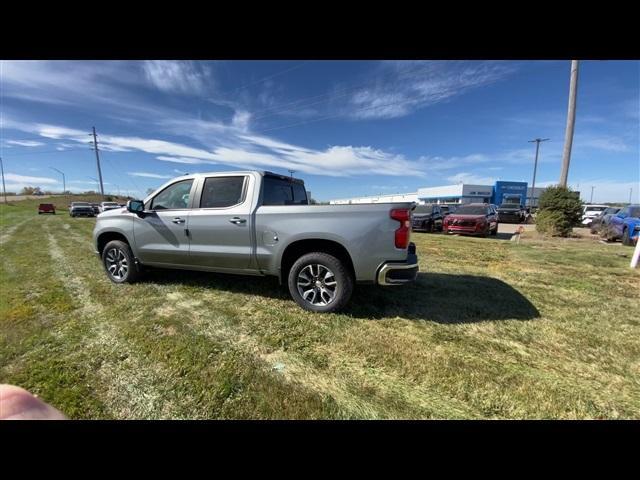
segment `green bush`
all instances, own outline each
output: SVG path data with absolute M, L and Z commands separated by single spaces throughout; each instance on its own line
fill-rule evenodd
M 577 192 L 572 191 L 568 188 L 557 185 L 549 187 L 543 191 L 539 198 L 539 207 L 536 222 L 536 229 L 538 232 L 554 236 L 559 236 L 566 237 L 571 234 L 573 226 L 577 225 L 581 219 L 582 209 L 582 203 Z

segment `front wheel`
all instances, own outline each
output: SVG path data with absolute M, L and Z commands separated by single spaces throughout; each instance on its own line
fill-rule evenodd
M 497 222 L 495 228 L 491 233 L 492 236 L 497 236 L 498 230 L 498 224 Z
M 340 260 L 329 254 L 321 252 L 312 252 L 304 255 L 297 260 L 290 269 L 288 277 L 288 286 L 290 294 L 296 303 L 306 310 L 325 313 L 338 311 L 347 304 L 352 294 L 354 281 L 350 271 Z
M 622 241 L 623 245 L 628 246 L 633 246 L 633 241 L 632 243 L 629 231 L 629 228 L 625 228 L 623 232 Z
M 117 240 L 107 243 L 103 251 L 102 256 L 103 265 L 110 280 L 115 283 L 132 283 L 136 281 L 141 274 L 135 263 L 134 257 L 130 247 L 127 243 Z

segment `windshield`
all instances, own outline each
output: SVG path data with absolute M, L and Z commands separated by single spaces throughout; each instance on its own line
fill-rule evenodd
M 479 206 L 462 206 L 456 210 L 455 215 L 486 215 L 488 211 L 487 207 Z
M 90 206 L 89 203 L 83 202 L 74 202 L 73 201 L 72 206 Z
M 432 211 L 432 206 L 430 205 L 418 205 L 414 210 L 414 214 L 422 214 L 431 213 Z
M 631 207 L 629 211 L 629 216 L 632 217 L 640 217 L 640 206 L 634 206 L 636 207 Z
M 586 206 L 586 211 L 594 212 L 598 212 L 603 211 L 607 209 L 607 207 L 601 206 L 588 206 L 587 208 Z
M 119 204 L 114 202 L 106 202 L 102 204 L 105 206 L 119 206 Z
M 618 208 L 607 208 L 604 212 L 604 214 L 613 214 L 617 213 L 620 209 Z

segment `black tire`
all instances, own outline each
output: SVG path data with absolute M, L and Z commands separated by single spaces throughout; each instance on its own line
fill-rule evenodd
M 498 230 L 498 225 L 499 225 L 497 222 L 495 228 L 491 233 L 492 236 L 497 236 Z
M 428 234 L 429 233 L 434 233 L 434 229 L 435 230 L 433 221 L 427 221 L 429 222 L 425 222 L 426 226 L 425 228 Z
M 304 255 L 297 260 L 290 269 L 288 276 L 288 286 L 290 294 L 294 301 L 305 310 L 324 313 L 340 311 L 347 304 L 351 297 L 353 291 L 354 279 L 347 266 L 334 256 L 321 252 L 313 252 Z M 298 286 L 299 280 L 305 281 L 309 279 L 309 286 L 313 296 L 307 301 L 299 291 Z M 335 284 L 332 299 L 326 301 L 324 295 L 331 296 L 331 288 L 322 288 L 329 286 L 330 282 Z M 313 287 L 314 282 L 320 282 L 319 287 Z M 323 283 L 327 278 L 335 280 Z M 304 291 L 304 283 L 300 288 Z M 327 275 L 327 271 L 332 275 Z
M 102 262 L 108 277 L 113 283 L 133 283 L 140 277 L 141 272 L 137 265 L 133 254 L 129 245 L 123 241 L 113 240 L 104 247 L 102 254 Z M 126 272 L 120 269 L 121 266 L 126 266 Z M 115 266 L 115 270 L 113 272 L 109 270 Z
M 629 232 L 629 228 L 625 228 L 623 231 L 622 240 L 623 245 L 628 246 L 633 246 L 633 241 L 632 243 L 631 238 Z

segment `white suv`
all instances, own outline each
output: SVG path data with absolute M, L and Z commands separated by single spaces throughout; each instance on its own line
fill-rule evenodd
M 121 207 L 118 203 L 114 202 L 103 202 L 98 206 L 100 213 L 113 209 L 121 208 Z

